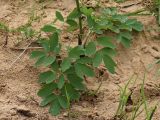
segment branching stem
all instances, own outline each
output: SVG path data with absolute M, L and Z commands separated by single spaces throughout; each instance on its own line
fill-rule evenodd
M 82 45 L 82 37 L 83 33 L 82 22 L 82 18 L 81 13 L 79 0 L 76 0 L 77 9 L 79 13 L 79 30 L 78 41 L 78 45 Z

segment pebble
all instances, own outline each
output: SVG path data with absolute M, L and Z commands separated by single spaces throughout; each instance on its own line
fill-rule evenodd
M 21 94 L 20 94 L 16 96 L 18 100 L 18 101 L 22 102 L 26 102 L 27 101 L 27 97 Z

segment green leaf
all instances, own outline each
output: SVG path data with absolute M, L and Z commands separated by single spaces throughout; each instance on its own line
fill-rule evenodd
M 102 55 L 107 55 L 112 57 L 116 55 L 116 51 L 115 50 L 111 48 L 105 47 L 106 48 L 102 48 L 102 49 L 98 51 L 101 52 Z
M 39 96 L 43 98 L 47 97 L 47 96 L 52 94 L 54 89 L 58 88 L 56 87 L 58 86 L 54 83 L 52 83 L 44 85 L 44 87 L 40 89 L 38 93 L 37 92 L 38 96 Z
M 64 19 L 62 15 L 59 11 L 56 11 L 56 15 L 57 19 L 63 22 L 64 22 Z
M 121 22 L 121 24 L 125 23 L 128 19 L 128 17 L 124 15 L 118 14 L 114 15 L 113 14 L 112 18 L 114 21 Z
M 30 58 L 40 58 L 45 56 L 45 53 L 42 51 L 33 51 L 30 56 Z
M 41 66 L 43 64 L 44 60 L 46 57 L 45 56 L 40 58 L 36 61 L 35 66 L 37 67 Z
M 59 78 L 58 83 L 59 84 L 57 84 L 59 89 L 60 89 L 64 86 L 65 80 L 64 76 L 62 74 Z
M 49 40 L 47 39 L 42 39 L 37 42 L 44 48 L 45 52 L 49 52 L 50 50 Z
M 72 48 L 69 53 L 69 57 L 71 58 L 75 58 L 76 59 L 80 58 L 80 55 L 84 55 L 84 50 L 81 46 L 77 46 L 73 48 Z
M 104 37 L 101 37 L 97 38 L 97 41 L 99 45 L 106 47 L 113 48 L 113 49 L 117 47 L 111 42 L 112 38 L 110 37 L 106 37 L 108 36 Z
M 61 107 L 59 102 L 58 99 L 55 99 L 55 100 L 50 107 L 49 113 L 50 111 L 51 115 L 55 116 L 59 114 L 60 114 Z
M 130 26 L 136 23 L 138 21 L 135 19 L 129 19 L 124 23 L 129 26 Z
M 125 38 L 131 40 L 132 38 L 132 36 L 130 32 L 121 32 L 120 35 Z
M 58 47 L 58 41 L 59 37 L 58 39 L 58 33 L 56 31 L 53 35 L 52 33 L 52 37 L 51 35 L 49 42 L 50 46 L 50 51 L 54 51 L 56 47 L 57 45 Z
M 122 32 L 124 33 L 120 33 L 117 37 L 117 40 L 121 42 L 122 43 L 124 47 L 129 48 L 130 46 L 132 37 L 130 33 L 126 32 Z
M 62 72 L 64 72 L 71 67 L 71 62 L 69 58 L 65 58 L 61 64 L 61 68 Z
M 97 67 L 101 64 L 102 60 L 102 56 L 100 52 L 97 52 L 94 57 L 93 60 L 93 66 L 96 67 Z
M 90 42 L 90 44 L 89 42 L 85 49 L 85 55 L 90 56 L 94 54 L 95 54 L 96 50 L 96 46 L 94 42 Z
M 83 80 L 83 79 L 79 77 L 75 74 L 68 74 L 67 77 L 71 84 L 72 85 L 77 89 L 80 90 L 84 90 L 85 88 L 85 87 L 82 82 Z
M 74 89 L 72 85 L 68 83 L 69 84 L 67 84 L 63 87 L 62 92 L 66 97 L 68 96 L 70 100 L 76 100 L 80 98 L 80 95 L 78 91 Z M 66 94 L 67 92 L 67 96 Z
M 124 30 L 132 31 L 132 26 L 124 24 L 120 24 L 122 25 L 118 25 L 119 29 Z
M 51 64 L 51 68 L 55 71 L 57 71 L 59 68 L 60 67 L 57 61 L 55 61 L 55 62 Z
M 54 52 L 57 54 L 59 54 L 61 50 L 62 45 L 60 44 L 59 44 L 55 47 Z
M 82 7 L 81 8 L 81 12 L 87 16 L 90 16 L 92 14 L 93 10 L 92 8 L 88 8 L 84 6 Z
M 54 82 L 52 81 L 56 79 L 56 75 L 55 72 L 49 71 L 42 73 L 39 75 L 39 81 L 40 83 L 44 83 L 48 84 Z
M 112 15 L 112 16 L 117 14 L 117 8 L 115 7 L 109 7 L 111 8 L 106 8 L 102 11 L 104 15 Z
M 76 65 L 75 63 L 75 68 L 76 72 L 79 77 L 83 78 L 84 74 L 85 75 L 89 77 L 94 77 L 95 75 L 92 69 L 88 66 L 84 64 L 77 63 Z
M 143 30 L 143 24 L 142 23 L 137 21 L 136 23 L 132 25 L 133 29 L 139 32 Z
M 68 16 L 67 19 L 74 19 L 79 17 L 80 15 L 76 7 Z
M 123 37 L 121 40 L 121 42 L 123 45 L 124 46 L 127 48 L 129 48 L 131 43 L 131 40 L 127 39 Z
M 92 16 L 87 16 L 87 21 L 89 28 L 93 28 L 94 27 L 96 23 L 94 19 L 93 20 Z
M 55 32 L 57 30 L 56 27 L 53 26 L 48 24 L 49 25 L 45 25 L 41 30 L 44 32 Z
M 118 27 L 116 26 L 110 26 L 109 28 L 112 32 L 119 33 L 120 31 Z
M 57 96 L 53 94 L 50 95 L 44 98 L 40 104 L 40 106 L 44 107 L 45 106 L 47 105 L 56 99 Z
M 67 19 L 66 23 L 73 27 L 77 27 L 78 25 L 76 21 L 72 19 Z
M 44 60 L 43 65 L 46 66 L 50 65 L 55 61 L 56 57 L 52 56 L 48 56 L 50 57 L 46 57 Z
M 92 58 L 88 57 L 82 57 L 76 61 L 76 63 L 87 64 L 92 64 Z
M 40 65 L 46 66 L 50 65 L 55 61 L 56 57 L 52 56 L 48 56 L 47 58 L 46 56 L 44 57 L 39 58 L 35 64 L 36 67 L 42 66 Z
M 69 69 L 64 72 L 64 74 L 71 74 L 75 73 L 75 69 L 72 65 Z
M 114 39 L 112 37 L 106 36 L 101 36 L 103 37 L 98 37 L 97 40 L 100 41 L 98 40 L 103 41 L 112 41 Z
M 107 68 L 109 72 L 113 74 L 114 72 L 115 74 L 115 68 L 116 64 L 110 56 L 104 55 L 103 58 L 104 63 L 106 68 Z
M 68 108 L 68 103 L 66 98 L 62 96 L 58 96 L 58 100 L 61 107 L 64 109 Z

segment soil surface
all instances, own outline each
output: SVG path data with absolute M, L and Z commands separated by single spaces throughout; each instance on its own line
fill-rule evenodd
M 145 88 L 145 93 L 147 100 L 149 106 L 154 106 L 158 102 L 160 102 L 160 77 L 158 73 L 160 66 L 156 65 L 152 65 L 160 56 L 160 34 L 156 20 L 155 16 L 139 16 L 135 17 L 144 24 L 144 31 L 139 33 L 134 33 L 133 43 L 131 47 L 127 49 L 122 47 L 120 44 L 118 47 L 118 53 L 116 58 L 117 64 L 116 74 L 107 76 L 104 76 L 102 86 L 97 96 L 89 96 L 83 95 L 81 99 L 78 103 L 74 103 L 71 110 L 72 112 L 71 119 L 76 120 L 109 120 L 113 119 L 119 103 L 119 89 L 118 85 L 124 86 L 134 73 L 138 76 L 138 78 L 135 83 L 129 86 L 131 93 L 131 101 L 136 104 L 140 95 L 140 87 L 143 79 L 144 73 L 146 73 Z M 38 75 L 43 69 L 36 68 L 33 66 L 35 62 L 29 59 L 29 54 L 31 50 L 27 50 L 22 54 L 24 48 L 29 44 L 28 40 L 22 40 L 19 35 L 11 34 L 7 34 L 8 38 L 6 38 L 6 34 L 2 31 L 0 31 L 0 120 L 66 120 L 67 112 L 62 112 L 62 114 L 56 117 L 52 116 L 48 113 L 48 108 L 42 108 L 38 106 L 41 100 L 37 95 L 37 92 L 41 86 L 37 83 Z M 44 0 L 0 0 L 0 22 L 4 22 L 6 24 L 11 28 L 16 28 L 22 25 L 26 24 L 33 11 L 35 15 L 40 16 L 39 21 L 34 22 L 32 26 L 37 29 L 41 28 L 44 24 L 49 23 L 55 18 L 54 12 L 58 10 L 62 11 L 65 16 L 76 6 L 74 0 L 46 0 L 46 2 L 40 2 Z M 131 12 L 135 11 L 144 7 L 139 0 L 135 0 L 127 2 L 121 4 L 113 3 L 114 2 L 103 1 L 103 6 L 114 6 L 119 7 L 122 12 Z M 99 86 L 100 82 L 97 78 L 89 79 L 88 87 L 94 90 Z M 154 115 L 153 120 L 160 120 L 160 107 L 159 105 Z M 145 113 L 142 113 L 136 120 L 145 120 Z M 94 6 L 94 3 L 87 1 L 88 6 Z M 8 39 L 8 43 L 4 48 L 5 40 Z M 64 42 L 65 40 L 63 37 L 62 39 Z M 21 55 L 19 60 L 17 58 Z

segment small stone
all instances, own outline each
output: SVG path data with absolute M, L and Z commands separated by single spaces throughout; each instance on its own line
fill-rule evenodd
M 9 112 L 9 113 L 11 116 L 15 116 L 17 114 L 15 110 L 11 109 Z
M 36 114 L 31 112 L 30 109 L 29 110 L 26 106 L 20 105 L 22 106 L 18 106 L 14 108 L 12 108 L 18 112 L 16 113 L 18 113 L 24 116 L 28 117 L 32 117 L 36 116 Z
M 134 106 L 128 105 L 130 106 L 126 106 L 126 110 L 125 108 L 126 112 L 132 112 L 134 110 Z
M 64 117 L 68 117 L 68 113 L 66 111 L 63 115 Z
M 21 94 L 17 95 L 17 97 L 18 101 L 23 102 L 27 101 L 27 100 L 26 96 L 25 96 Z

